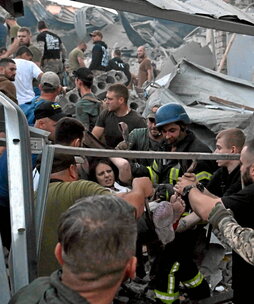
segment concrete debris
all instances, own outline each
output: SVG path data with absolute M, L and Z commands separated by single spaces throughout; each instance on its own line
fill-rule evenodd
M 127 78 L 123 71 L 118 71 L 112 70 L 95 77 L 92 88 L 92 92 L 100 99 L 101 99 L 105 98 L 106 92 L 109 86 L 110 86 L 115 83 L 121 83 L 123 84 L 127 82 Z
M 104 73 L 98 76 L 94 77 L 94 83 L 93 81 L 92 91 L 98 99 L 102 100 L 105 98 L 107 90 L 109 86 L 115 83 L 125 83 L 127 80 L 127 78 L 124 73 L 125 72 L 112 70 L 111 71 Z M 57 102 L 62 106 L 64 112 L 69 115 L 75 116 L 75 103 L 81 98 L 77 89 L 75 88 L 65 94 L 61 95 L 57 98 Z

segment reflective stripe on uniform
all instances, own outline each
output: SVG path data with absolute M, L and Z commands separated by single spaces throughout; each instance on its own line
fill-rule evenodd
M 176 182 L 178 179 L 180 170 L 178 168 L 174 168 L 174 167 L 170 169 L 169 180 L 169 184 L 174 184 L 174 180 Z
M 147 168 L 149 172 L 150 178 L 153 184 L 154 184 L 158 183 L 159 179 L 157 174 L 154 172 L 150 166 L 145 167 Z
M 170 304 L 179 299 L 179 292 L 173 293 L 175 294 L 170 295 L 167 293 L 156 290 L 154 290 L 155 294 L 155 297 L 161 300 L 163 303 Z
M 157 173 L 158 171 L 158 165 L 156 161 L 157 160 L 154 160 L 152 165 L 150 166 L 145 167 L 148 169 L 151 181 L 153 182 L 151 183 L 155 183 L 154 184 L 159 182 L 159 177 Z
M 199 271 L 198 274 L 192 279 L 187 281 L 181 282 L 188 288 L 194 288 L 200 285 L 202 282 L 204 278 L 204 277 Z
M 163 292 L 158 290 L 154 290 L 155 294 L 155 297 L 159 298 L 163 303 L 165 303 L 170 304 L 179 299 L 179 292 L 174 292 L 175 288 L 175 271 L 176 273 L 179 269 L 180 264 L 177 262 L 175 262 L 172 267 L 168 276 L 168 285 L 167 292 Z
M 205 180 L 205 179 L 207 180 L 211 180 L 212 174 L 208 172 L 204 171 L 202 171 L 196 174 L 196 176 L 198 181 Z

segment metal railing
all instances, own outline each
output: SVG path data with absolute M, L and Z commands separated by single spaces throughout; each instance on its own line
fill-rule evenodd
M 6 133 L 6 137 L 8 172 L 10 207 L 12 232 L 11 257 L 10 274 L 11 290 L 7 289 L 6 284 L 2 285 L 0 289 L 1 295 L 1 299 L 6 299 L 5 304 L 11 295 L 30 282 L 37 277 L 37 257 L 40 251 L 40 246 L 42 230 L 44 219 L 48 186 L 53 159 L 55 153 L 69 154 L 79 156 L 114 157 L 121 157 L 129 159 L 141 158 L 154 159 L 181 159 L 204 160 L 234 160 L 239 159 L 239 154 L 222 154 L 204 153 L 172 152 L 136 151 L 111 150 L 84 148 L 77 148 L 50 144 L 47 140 L 47 132 L 34 130 L 34 134 L 32 138 L 30 137 L 29 128 L 25 117 L 21 109 L 6 96 L 0 93 L 0 122 L 4 112 L 4 120 Z M 39 184 L 37 191 L 37 197 L 36 206 L 34 209 L 32 177 L 32 152 L 36 154 L 42 154 Z M 5 264 L 2 252 L 1 251 L 2 247 L 0 242 L 0 278 L 6 279 Z M 0 281 L 6 283 L 5 279 Z
M 37 273 L 36 264 L 35 243 L 34 220 L 32 181 L 32 170 L 31 153 L 27 120 L 21 109 L 10 99 L 0 92 L 1 118 L 4 118 L 6 138 L 8 175 L 10 208 L 11 228 L 11 235 L 12 239 L 10 255 L 10 280 L 13 293 L 15 292 L 35 278 Z

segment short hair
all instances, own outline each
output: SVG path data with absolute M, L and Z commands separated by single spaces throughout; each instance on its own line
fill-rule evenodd
M 127 103 L 127 102 L 129 98 L 129 93 L 128 89 L 125 85 L 117 83 L 118 84 L 114 84 L 109 87 L 107 91 L 112 92 L 113 92 L 119 97 L 123 97 L 126 103 Z
M 250 139 L 252 140 L 247 140 L 244 145 L 245 146 L 247 147 L 247 152 L 252 155 L 252 159 L 254 159 L 254 139 Z
M 112 286 L 120 279 L 121 274 L 130 258 L 135 255 L 135 251 L 137 234 L 137 226 L 134 215 L 135 208 L 117 196 L 111 195 L 102 195 L 98 196 L 92 196 L 80 199 L 75 204 L 62 214 L 58 228 L 58 239 L 62 246 L 62 256 L 64 265 L 74 274 L 81 274 L 85 273 L 89 274 L 89 282 L 98 280 L 104 277 L 108 277 L 107 283 Z
M 234 146 L 240 150 L 238 151 L 241 151 L 244 145 L 245 141 L 245 136 L 242 130 L 241 130 L 237 128 L 232 128 L 224 130 L 223 130 L 218 133 L 216 137 L 216 141 L 217 140 L 221 138 L 224 138 L 225 144 L 227 148 L 232 148 L 230 147 Z
M 24 54 L 26 54 L 33 57 L 33 54 L 30 49 L 26 46 L 22 46 L 20 47 L 19 47 L 16 53 L 15 57 L 20 56 Z
M 83 85 L 87 87 L 87 88 L 91 88 L 93 84 L 93 82 L 94 76 L 91 70 L 85 67 L 81 67 L 74 71 L 73 72 L 73 76 L 78 79 L 83 83 Z
M 115 177 L 116 181 L 117 180 L 119 175 L 119 171 L 118 169 L 109 158 L 103 158 L 91 157 L 89 161 L 89 180 L 98 183 L 96 175 L 96 169 L 99 164 L 105 164 L 111 167 L 114 173 Z
M 83 136 L 83 133 L 85 129 L 84 125 L 81 122 L 74 118 L 68 117 L 64 117 L 59 120 L 56 125 L 55 130 L 55 144 L 60 144 L 64 145 L 69 146 L 73 140 L 78 139 L 82 140 Z
M 114 55 L 120 57 L 121 55 L 121 51 L 119 49 L 115 49 L 117 50 L 114 50 Z
M 31 34 L 31 32 L 29 28 L 27 27 L 22 27 L 18 29 L 18 32 L 27 32 L 30 36 Z
M 48 28 L 45 22 L 46 21 L 40 20 L 42 21 L 39 21 L 37 26 L 38 30 L 40 30 Z
M 10 58 L 3 58 L 1 59 L 0 60 L 0 66 L 5 67 L 10 63 L 15 64 L 16 64 L 14 60 Z

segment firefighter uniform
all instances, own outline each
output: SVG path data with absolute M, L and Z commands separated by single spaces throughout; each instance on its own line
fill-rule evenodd
M 167 244 L 159 258 L 155 277 L 152 281 L 150 287 L 154 288 L 155 295 L 159 303 L 168 303 L 179 304 L 179 286 L 181 281 L 186 290 L 190 299 L 198 300 L 210 296 L 210 290 L 207 282 L 199 271 L 194 259 L 194 251 L 198 238 L 205 232 L 202 226 L 180 233 L 176 233 L 175 238 L 172 242 Z M 154 184 L 176 184 L 178 177 L 182 176 L 191 165 L 192 160 L 164 160 L 154 160 L 151 166 L 146 167 L 138 165 L 133 166 L 133 176 L 149 176 Z M 174 148 L 165 141 L 162 145 L 162 151 L 191 152 L 211 153 L 211 150 L 194 135 L 195 134 L 184 127 L 182 129 L 185 135 L 181 140 L 174 143 Z M 190 123 L 190 119 L 182 106 L 175 104 L 168 104 L 159 108 L 156 114 L 156 126 L 159 127 L 172 123 L 181 122 L 184 126 Z M 193 171 L 196 175 L 198 181 L 205 185 L 210 181 L 213 173 L 217 168 L 215 161 L 200 160 Z M 186 213 L 191 212 L 189 204 L 186 204 Z

